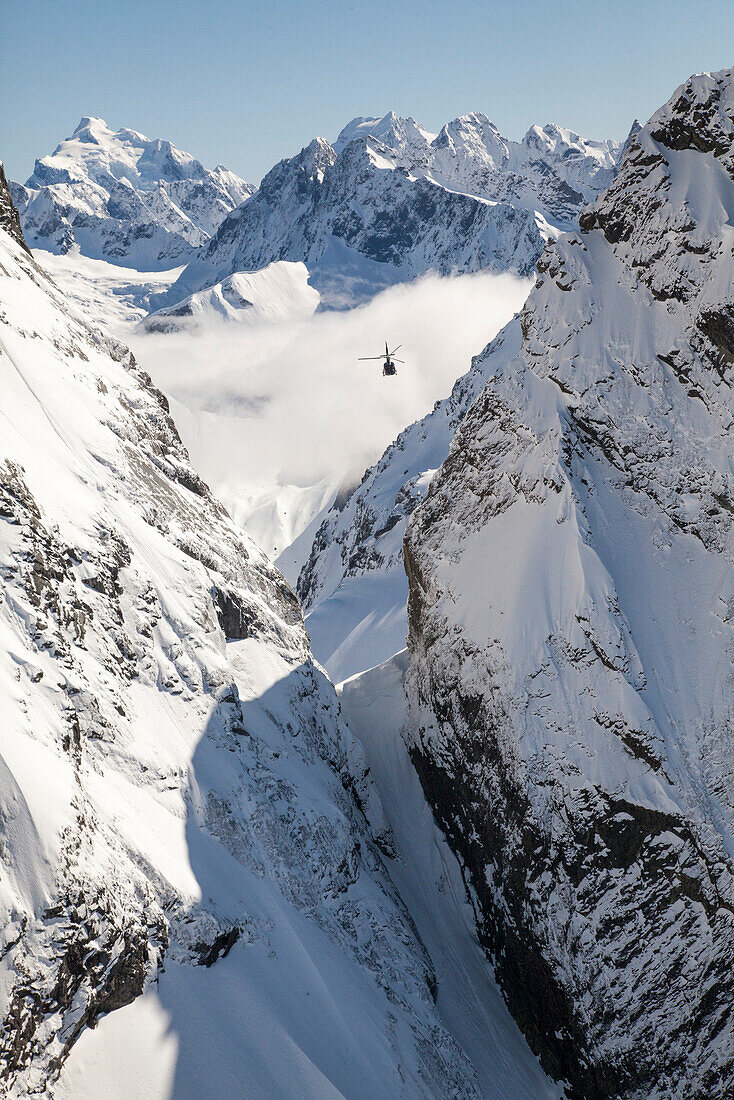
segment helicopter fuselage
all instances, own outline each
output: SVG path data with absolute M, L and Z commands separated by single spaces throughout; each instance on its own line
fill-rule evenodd
M 392 358 L 395 352 L 402 345 L 400 345 L 391 353 L 387 342 L 385 342 L 385 351 L 384 355 L 364 357 L 359 357 L 359 361 L 376 360 L 383 360 L 383 367 L 382 372 L 383 376 L 393 376 L 397 374 L 397 369 L 396 362 L 404 362 L 398 359 L 396 360 Z

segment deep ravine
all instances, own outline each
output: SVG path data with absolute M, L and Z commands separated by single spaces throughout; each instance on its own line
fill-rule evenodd
M 463 116 L 432 136 L 409 118 L 354 119 L 333 146 L 320 139 L 272 170 L 256 195 L 223 168 L 210 173 L 171 146 L 85 118 L 75 136 L 38 164 L 32 193 L 16 188 L 26 224 L 62 251 L 99 242 L 56 204 L 78 186 L 99 205 L 92 230 L 131 264 L 140 259 L 124 228 L 138 219 L 161 267 L 191 259 L 186 271 L 130 283 L 137 311 L 164 300 L 185 317 L 222 310 L 238 324 L 279 295 L 315 310 L 314 270 L 326 304 L 353 304 L 386 283 L 426 272 L 502 267 L 538 276 L 527 303 L 430 414 L 404 430 L 358 485 L 328 492 L 298 586 L 300 601 L 262 551 L 236 525 L 191 464 L 165 399 L 125 345 L 94 327 L 34 261 L 0 170 L 0 1092 L 70 1100 L 130 1097 L 483 1097 L 487 1100 L 725 1100 L 734 1093 L 734 399 L 734 71 L 694 76 L 620 148 L 547 126 L 508 144 L 484 116 Z M 92 178 L 122 147 L 140 187 Z M 169 208 L 172 193 L 192 201 L 183 221 Z M 82 156 L 84 179 L 63 175 Z

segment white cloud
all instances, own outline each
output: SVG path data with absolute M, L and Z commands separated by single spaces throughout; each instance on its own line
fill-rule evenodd
M 247 327 L 217 322 L 197 331 L 137 336 L 131 341 L 139 361 L 174 402 L 172 410 L 196 468 L 247 527 L 248 511 L 286 486 L 304 487 L 358 478 L 407 424 L 426 413 L 468 367 L 471 360 L 522 305 L 531 283 L 506 275 L 480 274 L 450 278 L 429 276 L 411 284 L 392 287 L 362 307 L 345 313 L 323 312 L 304 320 Z M 396 377 L 382 378 L 380 362 L 358 362 L 358 356 L 379 354 L 386 341 L 403 346 L 397 354 L 405 361 Z M 287 507 L 294 506 L 291 488 Z

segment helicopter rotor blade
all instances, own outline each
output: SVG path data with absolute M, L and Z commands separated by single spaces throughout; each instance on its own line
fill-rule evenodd
M 384 360 L 385 356 L 383 355 L 372 357 L 358 357 L 358 361 Z
M 405 361 L 399 359 L 391 356 L 393 362 L 404 363 Z
M 393 351 L 389 352 L 389 355 L 391 356 L 395 355 L 393 354 L 402 347 L 402 345 L 398 345 Z

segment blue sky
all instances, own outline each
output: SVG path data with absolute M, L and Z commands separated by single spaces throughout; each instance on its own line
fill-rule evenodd
M 734 63 L 734 3 L 730 0 L 607 0 L 452 0 L 375 0 L 369 4 L 352 0 L 266 0 L 259 2 L 172 0 L 25 0 L 5 5 L 0 20 L 0 154 L 11 178 L 26 179 L 35 157 L 51 151 L 85 114 L 103 116 L 112 127 L 128 126 L 172 141 L 210 166 L 221 161 L 255 183 L 278 159 L 296 152 L 314 135 L 334 138 L 343 124 L 357 114 L 382 114 L 390 109 L 413 116 L 432 130 L 469 109 L 485 111 L 507 136 L 519 138 L 532 123 L 558 122 L 591 137 L 624 137 L 634 116 L 645 120 L 691 72 L 721 68 Z

